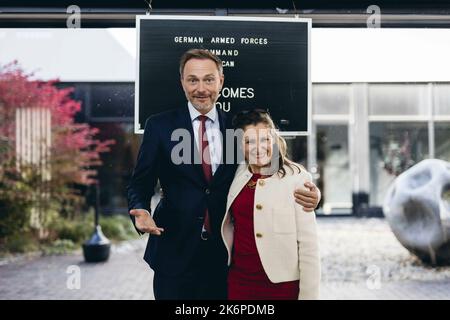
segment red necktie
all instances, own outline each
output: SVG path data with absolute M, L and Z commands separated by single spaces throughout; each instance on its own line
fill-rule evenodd
M 207 139 L 205 123 L 207 119 L 206 115 L 201 115 L 198 117 L 200 121 L 199 132 L 199 147 L 201 154 L 200 153 L 202 163 L 202 167 L 204 175 L 208 183 L 208 185 L 212 178 L 212 169 L 209 148 L 208 139 Z M 211 233 L 210 222 L 209 215 L 207 207 L 206 209 L 204 220 L 204 228 L 210 235 Z

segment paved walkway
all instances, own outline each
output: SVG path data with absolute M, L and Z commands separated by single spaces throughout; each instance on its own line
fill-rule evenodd
M 51 256 L 18 261 L 0 266 L 0 299 L 134 299 L 154 299 L 152 287 L 153 272 L 143 260 L 142 258 L 145 247 L 145 240 L 139 240 L 125 243 L 119 246 L 115 246 L 108 261 L 104 263 L 92 264 L 85 263 L 81 251 L 74 254 L 58 256 Z M 80 275 L 79 282 L 76 275 Z
M 322 263 L 322 276 L 321 299 L 450 299 L 450 267 L 432 268 L 423 265 L 397 242 L 384 219 L 333 218 L 318 218 Z M 0 261 L 0 299 L 154 299 L 152 288 L 153 272 L 142 259 L 146 238 L 123 243 L 114 247 L 109 261 L 101 264 L 84 264 L 81 251 L 68 255 L 27 258 L 20 258 L 13 261 Z

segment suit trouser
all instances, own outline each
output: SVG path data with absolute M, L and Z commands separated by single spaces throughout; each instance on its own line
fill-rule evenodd
M 186 271 L 179 275 L 175 276 L 171 276 L 164 274 L 164 270 L 159 271 L 155 271 L 153 283 L 154 293 L 156 300 L 223 300 L 227 298 L 227 269 L 226 260 L 216 241 L 210 240 L 200 240 L 200 242 L 193 259 Z

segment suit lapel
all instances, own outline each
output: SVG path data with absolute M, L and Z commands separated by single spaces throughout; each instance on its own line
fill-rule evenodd
M 248 165 L 244 163 L 239 165 L 238 169 L 237 169 L 235 177 L 229 190 L 229 195 L 227 201 L 227 205 L 226 212 L 228 212 L 233 202 L 242 189 L 252 176 L 252 175 L 248 169 Z

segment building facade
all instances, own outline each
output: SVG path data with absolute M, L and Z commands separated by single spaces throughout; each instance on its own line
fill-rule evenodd
M 318 214 L 334 214 L 380 215 L 385 192 L 397 175 L 416 163 L 427 158 L 436 158 L 450 161 L 450 64 L 447 60 L 450 55 L 450 29 L 352 29 L 312 28 L 311 68 L 312 84 L 312 130 L 309 136 L 287 137 L 291 158 L 307 166 L 324 195 Z M 136 51 L 136 35 L 134 29 L 0 29 L 0 65 L 16 60 L 27 71 L 34 71 L 37 78 L 44 79 L 60 78 L 60 86 L 75 87 L 73 98 L 82 101 L 83 110 L 77 117 L 77 121 L 87 122 L 100 129 L 100 138 L 117 140 L 111 151 L 103 156 L 104 164 L 99 169 L 101 192 L 101 205 L 105 213 L 126 213 L 126 201 L 125 188 L 136 159 L 141 137 L 134 134 L 134 83 Z

